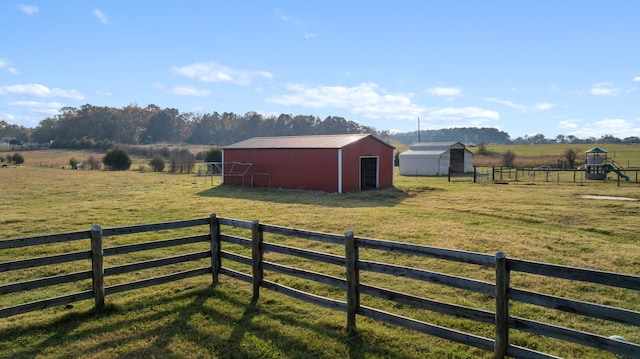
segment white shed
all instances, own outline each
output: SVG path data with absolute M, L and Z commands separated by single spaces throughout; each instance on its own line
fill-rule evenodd
M 462 143 L 458 142 L 423 142 L 413 144 L 410 149 L 399 154 L 399 171 L 400 175 L 426 176 L 443 176 L 448 174 L 450 169 L 452 173 L 467 173 L 473 171 L 473 153 L 466 149 Z

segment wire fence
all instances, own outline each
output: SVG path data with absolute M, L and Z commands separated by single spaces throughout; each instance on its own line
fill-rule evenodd
M 581 169 L 559 169 L 546 166 L 536 167 L 524 167 L 520 168 L 506 167 L 497 167 L 474 167 L 473 173 L 451 176 L 451 180 L 458 180 L 467 179 L 475 183 L 484 183 L 489 182 L 503 184 L 513 183 L 526 184 L 549 185 L 577 185 L 582 186 L 597 182 L 614 184 L 618 186 L 640 186 L 640 168 L 610 171 L 603 174 L 602 179 L 590 179 L 587 172 Z

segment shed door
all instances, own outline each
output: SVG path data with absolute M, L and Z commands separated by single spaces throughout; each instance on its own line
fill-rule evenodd
M 454 173 L 464 173 L 464 149 L 451 149 L 450 152 L 450 164 L 451 172 Z
M 377 183 L 378 177 L 378 157 L 364 157 L 359 160 L 361 161 L 360 166 L 360 190 L 370 189 L 374 189 L 378 187 Z

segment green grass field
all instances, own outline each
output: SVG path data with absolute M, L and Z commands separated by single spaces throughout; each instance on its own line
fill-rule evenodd
M 446 178 L 395 177 L 395 188 L 378 191 L 338 194 L 218 185 L 190 175 L 130 171 L 120 172 L 61 170 L 61 166 L 73 156 L 83 160 L 85 152 L 24 152 L 25 163 L 21 168 L 0 168 L 0 184 L 3 190 L 0 223 L 0 239 L 4 239 L 89 229 L 92 224 L 110 227 L 205 217 L 212 213 L 226 217 L 339 234 L 352 230 L 359 236 L 494 254 L 501 250 L 509 257 L 640 275 L 640 246 L 638 242 L 640 202 L 581 198 L 585 194 L 640 199 L 639 187 L 594 181 L 579 185 L 473 184 L 469 182 L 447 182 Z M 211 288 L 209 276 L 108 296 L 105 312 L 93 312 L 90 300 L 0 320 L 0 357 L 82 358 L 345 358 L 489 358 L 492 354 L 402 329 L 359 318 L 359 337 L 347 339 L 344 313 L 320 308 L 263 289 L 259 302 L 251 303 L 251 286 L 223 276 L 218 287 Z M 514 283 L 536 291 L 640 311 L 640 295 L 593 285 L 529 277 L 513 277 Z M 619 334 L 636 343 L 640 342 L 640 329 L 522 305 L 514 305 L 512 314 L 606 335 Z M 447 302 L 491 309 L 491 298 L 465 295 L 452 290 L 398 280 L 391 283 L 374 276 L 369 278 L 393 289 Z M 492 338 L 491 327 L 365 298 L 363 304 Z M 615 356 L 549 339 L 515 333 L 512 342 L 568 358 L 611 358 Z M 389 261 L 486 281 L 492 273 L 465 266 L 393 255 Z M 67 248 L 62 245 L 0 252 L 0 262 L 47 254 L 49 250 L 76 250 L 87 243 L 79 243 Z M 18 270 L 0 277 L 0 285 L 43 273 Z M 3 306 L 23 301 L 37 294 L 0 297 Z M 50 295 L 78 289 L 71 286 L 50 289 Z M 133 280 L 134 273 L 113 280 Z M 314 250 L 340 251 L 315 245 Z M 364 258 L 375 258 L 376 253 L 363 253 Z M 77 269 L 55 268 L 54 273 Z M 311 288 L 325 295 L 325 288 Z M 79 283 L 84 290 L 91 283 Z M 553 151 L 540 146 L 539 151 Z
M 555 166 L 559 160 L 566 160 L 565 156 L 565 152 L 570 149 L 575 151 L 577 155 L 576 161 L 581 164 L 585 161 L 585 151 L 593 148 L 598 147 L 607 151 L 607 156 L 616 162 L 623 168 L 631 168 L 635 169 L 640 168 L 640 146 L 627 144 L 560 144 L 526 145 L 486 145 L 487 150 L 496 154 L 496 156 L 485 158 L 478 156 L 476 165 L 501 165 L 501 155 L 507 151 L 512 151 L 517 155 L 513 165 L 527 167 L 533 167 L 543 165 L 548 165 Z M 478 151 L 478 147 L 467 148 L 476 154 Z

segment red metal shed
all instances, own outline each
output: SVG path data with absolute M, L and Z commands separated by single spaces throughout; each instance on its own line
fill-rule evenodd
M 347 134 L 345 135 L 317 135 L 303 136 L 257 137 L 226 146 L 222 148 L 223 162 L 223 183 L 233 183 L 257 186 L 294 189 L 317 190 L 340 193 L 344 192 L 393 186 L 393 163 L 394 147 L 372 134 Z

